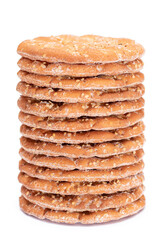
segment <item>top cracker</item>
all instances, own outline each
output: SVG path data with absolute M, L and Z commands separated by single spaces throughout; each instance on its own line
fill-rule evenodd
M 52 63 L 57 62 L 61 62 L 73 64 L 76 63 L 106 63 L 124 61 L 132 61 L 142 56 L 144 52 L 144 49 L 142 45 L 138 44 L 133 40 L 122 38 L 116 38 L 104 37 L 93 35 L 76 36 L 70 35 L 58 35 L 60 36 L 43 37 L 39 37 L 32 40 L 27 40 L 22 42 L 18 47 L 17 52 L 22 56 L 28 58 L 32 60 L 39 60 L 48 62 Z

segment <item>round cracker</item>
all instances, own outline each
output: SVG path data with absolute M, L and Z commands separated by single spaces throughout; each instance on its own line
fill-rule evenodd
M 134 214 L 138 212 L 145 207 L 145 199 L 144 194 L 142 197 L 132 203 L 131 203 L 119 208 L 108 209 L 103 211 L 89 212 L 72 212 L 72 213 L 64 211 L 56 211 L 48 209 L 45 209 L 37 205 L 33 204 L 21 196 L 20 199 L 20 208 L 26 213 L 41 219 L 47 219 L 54 222 L 59 222 L 71 224 L 80 223 L 85 224 L 89 224 L 106 222 L 123 218 Z
M 111 181 L 117 179 L 124 178 L 130 176 L 135 175 L 143 171 L 144 166 L 144 162 L 142 160 L 132 165 L 124 166 L 116 168 L 105 170 L 73 170 L 69 171 L 57 169 L 51 169 L 43 167 L 36 166 L 28 163 L 22 159 L 19 163 L 19 168 L 21 172 L 23 172 L 32 177 L 35 177 L 41 179 L 55 181 L 79 182 L 84 182 L 82 181 L 91 182 L 96 182 Z
M 117 38 L 105 37 L 94 35 L 75 36 L 73 35 L 58 35 L 60 36 L 41 37 L 35 38 L 31 40 L 27 40 L 20 43 L 17 49 L 18 54 L 24 57 L 34 60 L 38 60 L 50 62 L 65 62 L 73 64 L 78 63 L 102 63 L 122 61 L 129 61 L 133 60 L 142 56 L 144 52 L 144 48 L 133 40 L 124 38 Z
M 60 89 L 58 88 L 69 90 L 77 89 L 78 90 L 105 90 L 117 88 L 130 87 L 137 85 L 143 82 L 144 80 L 144 74 L 140 72 L 136 73 L 131 73 L 119 75 L 109 76 L 102 76 L 102 75 L 95 77 L 75 78 L 67 76 L 55 76 L 41 75 L 30 73 L 21 70 L 18 72 L 18 76 L 21 80 L 21 81 L 25 82 L 29 84 L 33 84 L 40 87 L 56 88 Z
M 115 63 L 99 64 L 77 64 L 57 63 L 50 63 L 38 61 L 33 61 L 29 59 L 25 58 L 21 58 L 18 62 L 18 66 L 19 66 L 21 70 L 41 75 L 65 76 L 80 77 L 91 77 L 101 75 L 116 75 L 128 73 L 134 73 L 138 72 L 143 69 L 143 64 L 142 60 L 138 59 L 135 60 L 131 62 L 119 62 Z
M 108 157 L 108 156 L 120 154 L 134 151 L 142 148 L 145 140 L 143 135 L 141 135 L 127 140 L 115 141 L 103 143 L 95 144 L 82 144 L 84 145 L 76 144 L 58 144 L 47 142 L 38 141 L 23 137 L 20 138 L 21 145 L 25 150 L 31 153 L 38 154 L 43 154 L 49 156 L 63 156 L 71 158 L 77 158 L 82 157 L 86 158 L 91 157 Z
M 22 136 L 33 139 L 34 140 L 38 140 L 57 143 L 67 143 L 71 144 L 90 143 L 98 143 L 116 140 L 128 139 L 129 138 L 137 136 L 141 134 L 142 134 L 145 129 L 145 128 L 143 121 L 139 122 L 134 125 L 127 128 L 120 129 L 108 131 L 96 131 L 76 132 L 75 133 L 71 132 L 53 131 L 34 128 L 24 125 L 21 126 L 20 131 L 22 135 Z
M 141 110 L 124 114 L 122 115 L 118 115 L 105 117 L 101 117 L 91 118 L 83 117 L 76 119 L 55 119 L 48 117 L 41 117 L 25 113 L 21 111 L 19 114 L 19 120 L 24 124 L 31 127 L 35 128 L 39 128 L 49 130 L 61 131 L 76 132 L 80 131 L 99 130 L 111 130 L 119 128 L 123 128 L 131 126 L 135 124 L 141 120 L 144 116 L 144 111 L 142 108 Z
M 37 166 L 46 167 L 53 169 L 72 170 L 77 169 L 82 170 L 97 169 L 101 170 L 114 168 L 126 165 L 130 165 L 136 163 L 138 163 L 142 158 L 144 154 L 143 148 L 136 151 L 128 153 L 113 156 L 105 158 L 99 158 L 95 157 L 91 158 L 77 158 L 73 159 L 64 157 L 56 157 L 43 155 L 39 155 L 27 152 L 22 147 L 19 152 L 20 155 L 22 159 L 29 163 Z
M 142 84 L 131 87 L 126 88 L 110 89 L 105 91 L 93 90 L 69 90 L 57 89 L 41 87 L 38 87 L 34 85 L 28 84 L 24 82 L 19 82 L 16 88 L 18 92 L 24 96 L 33 98 L 41 100 L 49 100 L 55 102 L 77 103 L 78 102 L 82 103 L 97 102 L 103 102 L 103 103 L 129 100 L 133 100 L 138 99 L 143 96 L 144 92 L 144 87 Z
M 142 185 L 138 187 L 128 191 L 120 192 L 114 194 L 106 195 L 84 195 L 78 196 L 72 195 L 66 196 L 54 194 L 49 194 L 35 191 L 29 190 L 23 186 L 22 185 L 21 192 L 23 196 L 23 197 L 32 203 L 44 208 L 48 208 L 53 210 L 64 211 L 72 212 L 79 211 L 77 212 L 89 211 L 91 212 L 99 210 L 105 210 L 111 208 L 116 208 L 124 206 L 133 202 L 140 198 L 142 195 L 144 190 L 144 186 Z
M 136 111 L 142 109 L 144 106 L 144 99 L 142 98 L 136 100 L 128 101 L 105 103 L 94 103 L 96 102 L 88 103 L 56 103 L 49 101 L 43 101 L 21 96 L 18 101 L 18 107 L 19 107 L 21 111 L 38 116 L 42 117 L 63 118 L 77 118 L 83 116 L 96 117 L 100 117 L 114 115 L 124 114 L 130 112 Z
M 144 177 L 143 173 L 141 173 L 124 178 L 117 179 L 110 182 L 64 182 L 50 181 L 31 177 L 26 174 L 22 172 L 21 171 L 18 177 L 19 182 L 24 185 L 27 189 L 44 192 L 49 193 L 64 195 L 75 195 L 96 194 L 110 194 L 121 191 L 126 191 L 139 186 L 143 184 L 144 178 Z

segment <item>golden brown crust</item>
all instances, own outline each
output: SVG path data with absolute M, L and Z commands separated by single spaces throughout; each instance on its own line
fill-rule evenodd
M 112 102 L 129 100 L 133 100 L 138 99 L 143 96 L 144 92 L 144 87 L 142 84 L 127 88 L 110 89 L 105 91 L 93 90 L 71 90 L 55 89 L 42 87 L 38 87 L 34 85 L 28 84 L 24 82 L 19 82 L 17 86 L 17 91 L 24 96 L 34 98 L 41 100 L 49 100 L 55 102 L 77 103 L 78 102 L 82 103 L 97 102 Z
M 18 66 L 19 66 L 21 70 L 26 71 L 32 73 L 43 75 L 63 76 L 82 77 L 88 77 L 102 75 L 116 75 L 128 73 L 134 73 L 138 72 L 143 68 L 143 64 L 142 60 L 138 59 L 135 60 L 131 62 L 122 62 L 103 64 L 92 64 L 88 65 L 82 64 L 77 64 L 57 63 L 50 63 L 38 61 L 33 61 L 29 59 L 25 58 L 21 58 L 18 62 Z
M 114 220 L 117 220 L 134 214 L 144 208 L 145 204 L 145 199 L 144 194 L 142 197 L 132 203 L 128 204 L 125 206 L 118 208 L 109 209 L 101 211 L 91 212 L 74 212 L 56 211 L 49 209 L 45 209 L 29 202 L 25 198 L 21 196 L 20 199 L 20 208 L 26 213 L 34 216 L 41 219 L 49 219 L 50 221 L 67 223 L 72 224 L 78 223 L 87 224 L 99 223 L 106 222 Z
M 89 63 L 102 62 L 100 63 L 123 61 L 129 61 L 133 60 L 142 56 L 144 52 L 144 48 L 133 40 L 122 38 L 111 38 L 94 35 L 75 36 L 71 35 L 58 35 L 60 36 L 40 37 L 30 40 L 23 41 L 18 47 L 17 51 L 21 56 L 26 57 L 33 60 L 38 60 L 50 62 L 67 62 L 72 64 L 75 63 Z
M 21 70 L 18 72 L 18 76 L 21 80 L 21 81 L 25 82 L 29 84 L 33 84 L 40 87 L 56 88 L 60 89 L 58 88 L 69 90 L 77 89 L 78 90 L 88 90 L 92 89 L 99 90 L 104 90 L 118 88 L 129 87 L 137 85 L 143 82 L 144 81 L 144 77 L 143 73 L 139 72 L 138 73 L 130 74 L 131 73 L 126 74 L 111 76 L 102 76 L 102 75 L 95 77 L 77 78 L 73 78 L 65 76 L 62 77 L 58 76 L 39 75 L 31 73 L 29 73 Z
M 144 190 L 144 186 L 142 185 L 138 187 L 128 191 L 120 192 L 114 194 L 106 195 L 84 195 L 78 196 L 72 195 L 66 196 L 54 194 L 48 194 L 40 192 L 29 190 L 23 186 L 22 185 L 21 192 L 24 198 L 32 203 L 44 208 L 48 208 L 53 210 L 73 212 L 78 211 L 78 212 L 87 211 L 93 212 L 93 211 L 109 209 L 110 208 L 116 208 L 124 206 L 133 202 L 140 198 L 142 195 Z
M 72 170 L 76 169 L 83 170 L 95 169 L 99 169 L 101 170 L 114 168 L 126 165 L 130 165 L 136 163 L 138 163 L 143 157 L 144 153 L 143 149 L 138 150 L 133 152 L 117 155 L 106 158 L 99 158 L 95 157 L 91 158 L 77 158 L 73 159 L 64 157 L 57 157 L 42 155 L 33 154 L 26 151 L 22 148 L 21 148 L 19 152 L 20 155 L 22 159 L 29 163 L 37 166 L 46 167 L 53 169 Z
M 143 184 L 144 178 L 144 177 L 143 173 L 142 173 L 117 180 L 114 180 L 110 182 L 62 182 L 50 181 L 31 177 L 24 173 L 20 172 L 20 173 L 18 177 L 19 182 L 24 185 L 27 189 L 50 193 L 65 195 L 75 195 L 96 194 L 111 194 L 116 192 L 129 190 L 133 188 L 137 187 Z
M 93 131 L 74 132 L 76 133 L 71 132 L 53 131 L 49 130 L 45 130 L 37 128 L 32 128 L 25 125 L 21 125 L 20 131 L 22 135 L 23 136 L 34 140 L 38 140 L 57 143 L 67 143 L 71 144 L 90 143 L 98 143 L 116 140 L 128 139 L 129 138 L 137 136 L 143 133 L 143 132 L 145 128 L 144 123 L 141 121 L 130 127 L 126 128 L 108 131 Z
M 82 157 L 86 158 L 91 157 L 108 157 L 108 156 L 120 154 L 134 151 L 142 148 L 145 140 L 143 135 L 139 135 L 141 136 L 134 137 L 128 140 L 124 140 L 95 144 L 82 144 L 84 145 L 76 144 L 58 144 L 47 142 L 38 141 L 23 137 L 21 137 L 20 142 L 22 147 L 27 151 L 31 153 L 38 154 L 43 154 L 49 156 L 63 156 L 71 158 L 75 158 Z
M 73 170 L 69 171 L 57 169 L 51 169 L 43 167 L 36 166 L 28 163 L 26 162 L 22 159 L 19 163 L 19 168 L 21 172 L 23 172 L 32 177 L 35 177 L 40 179 L 56 181 L 78 182 L 99 182 L 116 180 L 122 178 L 138 174 L 138 173 L 143 172 L 142 171 L 144 167 L 144 163 L 142 160 L 132 165 L 124 166 L 116 168 L 105 170 Z
M 144 107 L 144 99 L 142 98 L 137 99 L 137 100 L 108 103 L 93 103 L 95 102 L 89 103 L 56 103 L 49 101 L 42 101 L 22 96 L 18 99 L 18 106 L 20 110 L 26 113 L 33 114 L 37 116 L 43 117 L 62 118 L 77 118 L 83 116 L 95 117 L 100 116 L 100 117 L 105 116 L 124 114 L 130 112 L 136 111 L 139 110 Z
M 119 128 L 123 128 L 134 125 L 135 124 L 141 120 L 144 116 L 144 111 L 142 108 L 141 110 L 120 115 L 104 117 L 89 118 L 85 117 L 80 118 L 76 119 L 54 119 L 47 117 L 41 117 L 29 114 L 22 112 L 19 113 L 19 120 L 24 124 L 31 127 L 45 129 L 50 130 L 61 131 L 76 132 L 80 131 L 99 130 L 111 130 Z

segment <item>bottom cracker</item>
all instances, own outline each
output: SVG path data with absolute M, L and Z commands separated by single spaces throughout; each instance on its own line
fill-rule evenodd
M 21 196 L 20 199 L 20 208 L 26 213 L 30 215 L 32 215 L 40 219 L 47 219 L 54 222 L 58 222 L 72 224 L 79 223 L 86 224 L 101 223 L 116 220 L 135 214 L 145 207 L 145 198 L 143 194 L 143 196 L 134 202 L 125 206 L 118 208 L 108 209 L 103 211 L 89 212 L 74 212 L 56 211 L 49 209 L 40 207 L 37 205 L 31 203 Z

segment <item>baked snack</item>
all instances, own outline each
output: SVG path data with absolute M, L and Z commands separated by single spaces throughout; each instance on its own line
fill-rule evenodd
M 54 222 L 58 222 L 72 224 L 79 223 L 86 224 L 101 223 L 120 219 L 134 214 L 138 212 L 145 207 L 145 199 L 144 194 L 143 196 L 134 202 L 132 203 L 119 208 L 114 209 L 108 209 L 103 211 L 89 212 L 76 212 L 56 211 L 48 209 L 45 209 L 37 205 L 33 204 L 28 201 L 23 197 L 20 197 L 20 206 L 23 211 L 28 214 L 36 217 L 42 219 L 47 219 Z
M 144 48 L 133 40 L 121 38 L 109 38 L 93 35 L 78 36 L 68 35 L 59 35 L 61 36 L 41 37 L 24 41 L 18 47 L 17 51 L 21 56 L 18 65 L 20 69 L 18 73 L 20 81 L 17 85 L 17 90 L 21 95 L 17 103 L 20 109 L 19 118 L 22 124 L 20 130 L 22 137 L 20 138 L 21 148 L 19 152 L 21 157 L 19 164 L 19 172 L 18 180 L 22 184 L 20 202 L 21 209 L 26 213 L 41 219 L 47 219 L 52 221 L 72 224 L 76 223 L 89 224 L 106 222 L 119 219 L 136 213 L 145 207 L 144 187 L 143 183 L 144 179 L 143 170 L 144 166 L 143 157 L 144 153 L 143 146 L 145 139 L 143 134 L 145 127 L 142 121 L 144 114 L 144 98 L 145 88 L 143 84 L 144 76 L 140 71 L 143 66 L 142 56 L 144 52 Z
M 130 152 L 123 154 L 116 155 L 104 158 L 93 157 L 91 158 L 70 158 L 59 156 L 58 157 L 36 154 L 28 152 L 22 148 L 21 148 L 19 152 L 20 155 L 22 159 L 29 163 L 37 166 L 46 167 L 53 169 L 71 170 L 78 169 L 82 170 L 95 169 L 102 169 L 100 170 L 107 169 L 115 168 L 117 167 L 130 165 L 136 163 L 138 163 L 143 157 L 144 153 L 143 149 L 140 149 L 136 151 Z
M 56 119 L 48 117 L 42 117 L 29 114 L 20 111 L 19 116 L 19 120 L 24 124 L 31 127 L 57 131 L 79 132 L 79 131 L 100 130 L 112 130 L 121 128 L 125 128 L 129 126 L 131 126 L 142 120 L 144 116 L 144 110 L 142 109 L 137 111 L 119 115 L 113 115 L 106 117 L 98 117 L 94 118 L 90 117 L 82 117 L 74 119 L 64 119 L 62 118 Z
M 98 169 L 90 170 L 74 170 L 68 171 L 70 170 L 50 169 L 45 167 L 41 167 L 30 164 L 26 162 L 22 159 L 19 163 L 19 167 L 20 171 L 25 173 L 29 176 L 34 177 L 41 179 L 55 181 L 79 182 L 96 182 L 111 181 L 117 179 L 124 178 L 130 176 L 135 175 L 143 171 L 144 166 L 144 162 L 142 160 L 132 165 L 124 166 L 111 169 L 103 170 L 96 170 Z
M 77 78 L 66 76 L 58 76 L 40 75 L 20 70 L 17 74 L 21 81 L 41 87 L 56 88 L 61 89 L 74 90 L 72 89 L 83 90 L 105 90 L 117 88 L 121 88 L 134 86 L 143 83 L 144 79 L 144 77 L 143 73 L 139 72 L 132 74 L 131 73 L 119 75 L 109 76 L 100 75 L 96 77 L 91 77 Z
M 17 86 L 17 91 L 21 93 L 24 96 L 35 98 L 41 100 L 49 100 L 55 102 L 61 102 L 74 103 L 78 102 L 82 103 L 95 102 L 105 102 L 103 103 L 112 102 L 129 100 L 133 100 L 138 99 L 142 97 L 144 93 L 144 86 L 141 84 L 130 87 L 111 89 L 101 91 L 99 90 L 72 90 L 54 89 L 50 88 L 40 87 L 23 82 L 19 82 Z
M 105 210 L 111 208 L 118 208 L 124 206 L 133 202 L 140 198 L 142 195 L 144 190 L 144 186 L 142 185 L 138 187 L 128 191 L 120 192 L 114 194 L 104 195 L 106 194 L 100 195 L 80 195 L 82 196 L 72 195 L 66 196 L 54 194 L 48 194 L 31 190 L 29 190 L 23 186 L 22 185 L 21 192 L 23 196 L 23 197 L 29 201 L 34 204 L 38 204 L 40 207 L 47 208 L 54 210 L 63 211 L 74 212 L 76 211 L 81 212 L 88 211 L 93 212 L 99 210 Z
M 126 191 L 139 186 L 143 184 L 144 178 L 144 176 L 142 172 L 136 175 L 134 175 L 124 178 L 114 180 L 109 182 L 105 181 L 101 182 L 67 182 L 59 181 L 61 182 L 54 181 L 50 181 L 42 179 L 31 177 L 24 173 L 20 172 L 19 176 L 18 177 L 19 182 L 24 185 L 27 189 L 50 193 L 65 195 L 75 195 L 96 194 L 110 194 L 118 192 Z
M 84 158 L 93 157 L 107 157 L 113 155 L 121 154 L 134 151 L 142 148 L 145 141 L 145 139 L 143 135 L 139 135 L 139 136 L 131 138 L 131 139 L 116 141 L 102 143 L 96 144 L 54 144 L 56 143 L 38 141 L 23 137 L 21 137 L 20 142 L 22 147 L 27 151 L 31 153 L 38 154 L 44 154 L 48 156 L 63 156 L 71 158 L 84 157 Z
M 75 36 L 73 35 L 58 35 L 60 36 L 43 37 L 39 37 L 32 40 L 27 40 L 22 42 L 18 47 L 17 51 L 20 55 L 29 59 L 35 60 L 39 60 L 49 62 L 56 62 L 79 63 L 102 63 L 122 61 L 131 61 L 140 57 L 141 57 L 144 52 L 142 45 L 138 44 L 133 40 L 122 38 L 108 38 L 100 36 L 94 35 Z
M 20 131 L 22 135 L 23 136 L 34 140 L 38 140 L 57 143 L 67 143 L 71 144 L 90 143 L 98 143 L 116 140 L 128 139 L 129 138 L 137 136 L 142 134 L 145 128 L 144 123 L 141 121 L 132 126 L 115 130 L 105 131 L 95 131 L 91 130 L 91 131 L 74 132 L 69 132 L 45 130 L 36 128 L 32 128 L 28 126 L 24 125 L 21 126 Z
M 71 103 L 73 104 L 65 103 L 56 103 L 49 101 L 42 101 L 35 99 L 22 96 L 18 99 L 18 107 L 19 107 L 21 111 L 38 116 L 42 117 L 63 118 L 76 118 L 84 116 L 91 117 L 100 117 L 114 115 L 124 114 L 130 112 L 136 111 L 142 109 L 144 106 L 144 100 L 143 98 L 135 99 L 137 100 L 128 101 L 105 103 L 97 103 L 93 102 L 89 103 Z
M 80 77 L 91 77 L 101 75 L 116 75 L 128 73 L 136 73 L 140 71 L 143 67 L 143 63 L 141 59 L 137 59 L 131 62 L 118 62 L 102 64 L 87 64 L 89 65 L 81 64 L 71 64 L 73 65 L 66 63 L 50 63 L 38 61 L 37 60 L 33 61 L 29 59 L 25 58 L 21 58 L 18 62 L 18 66 L 22 69 L 20 70 L 26 71 L 32 73 L 43 75 L 63 76 Z

